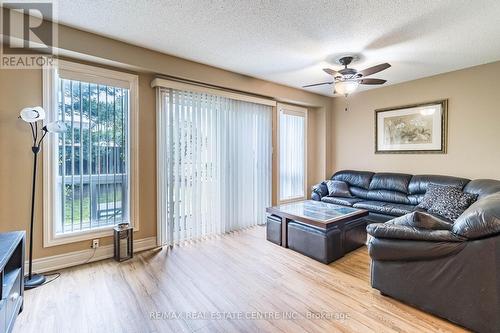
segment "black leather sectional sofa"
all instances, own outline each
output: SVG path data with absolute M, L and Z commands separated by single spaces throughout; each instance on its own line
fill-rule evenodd
M 329 203 L 355 207 L 368 210 L 370 214 L 368 218 L 368 222 L 385 222 L 392 219 L 415 211 L 425 194 L 427 186 L 430 183 L 441 185 L 450 185 L 462 188 L 471 181 L 469 179 L 447 176 L 431 175 L 416 175 L 393 173 L 377 173 L 362 171 L 345 170 L 335 173 L 330 179 L 337 180 L 346 182 L 353 197 L 352 198 L 338 197 L 329 197 L 326 182 L 322 182 L 314 187 L 311 197 L 314 200 L 319 200 Z
M 347 182 L 353 198 L 328 197 L 328 190 L 325 183 L 318 184 L 313 191 L 311 199 L 370 210 L 367 231 L 372 236 L 368 248 L 372 259 L 371 272 L 371 285 L 385 294 L 478 332 L 500 332 L 500 181 L 483 179 L 471 180 L 455 177 L 432 175 L 414 175 L 387 173 L 377 173 L 347 170 L 335 173 L 331 179 Z M 418 207 L 430 183 L 460 187 L 465 192 L 477 194 L 479 198 L 453 222 L 432 214 Z

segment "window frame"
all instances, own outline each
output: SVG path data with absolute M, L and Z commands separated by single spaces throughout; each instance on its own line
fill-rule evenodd
M 133 74 L 59 59 L 56 67 L 43 68 L 43 106 L 47 113 L 44 124 L 54 120 L 57 115 L 57 86 L 58 72 L 63 70 L 65 78 L 88 82 L 112 85 L 118 85 L 129 88 L 128 140 L 129 144 L 129 221 L 135 231 L 139 231 L 139 176 L 138 136 L 139 132 L 139 89 L 138 76 Z M 61 218 L 57 216 L 59 202 L 56 197 L 57 193 L 56 186 L 58 174 L 58 165 L 57 160 L 58 152 L 56 135 L 48 135 L 43 145 L 43 247 L 48 247 L 105 237 L 112 236 L 114 225 L 62 234 L 56 234 L 55 224 Z
M 277 123 L 276 121 L 277 135 L 276 137 L 277 143 L 277 202 L 280 204 L 293 202 L 298 201 L 306 200 L 308 195 L 307 191 L 308 177 L 307 169 L 308 163 L 308 110 L 306 107 L 302 107 L 288 104 L 278 103 L 277 106 Z M 282 112 L 292 115 L 304 117 L 304 139 L 305 137 L 304 146 L 304 195 L 286 199 L 284 200 L 281 199 L 281 192 L 280 161 L 281 157 L 280 153 L 281 151 L 280 128 L 280 118 Z

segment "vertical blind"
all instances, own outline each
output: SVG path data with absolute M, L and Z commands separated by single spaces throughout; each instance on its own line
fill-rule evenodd
M 281 201 L 304 197 L 305 169 L 305 117 L 301 115 L 292 114 L 285 111 L 281 110 L 279 114 L 279 138 L 280 156 L 279 161 L 280 199 Z
M 265 223 L 265 208 L 271 204 L 271 161 L 272 107 L 203 93 L 161 88 L 159 92 L 159 120 L 158 147 L 161 158 L 159 165 L 160 179 L 164 179 L 159 184 L 159 215 L 166 227 L 167 243 L 172 244 L 187 240 L 224 233 L 253 225 Z
M 58 138 L 58 200 L 60 204 L 60 222 L 56 224 L 56 233 L 61 234 L 71 232 L 88 230 L 104 226 L 113 225 L 128 219 L 128 129 L 129 89 L 69 79 L 58 78 L 58 118 L 66 124 L 67 130 Z

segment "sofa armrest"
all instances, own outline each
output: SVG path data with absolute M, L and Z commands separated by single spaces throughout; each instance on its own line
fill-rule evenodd
M 325 181 L 322 182 L 317 184 L 313 186 L 312 187 L 311 200 L 321 201 L 321 198 L 327 195 L 328 195 L 328 188 Z
M 442 242 L 461 242 L 467 239 L 458 235 L 457 235 L 448 230 L 433 230 L 418 228 L 412 226 L 392 224 L 390 223 L 375 223 L 367 225 L 367 232 L 372 236 L 376 238 L 423 241 Z
M 430 230 L 451 230 L 453 226 L 452 222 L 444 219 L 432 214 L 425 212 L 420 211 L 416 211 L 393 219 L 385 223 L 390 224 L 399 225 L 412 227 Z
M 473 204 L 466 210 L 462 214 L 455 222 L 452 229 L 453 232 L 469 239 L 475 239 L 493 236 L 500 233 L 500 193 L 487 196 L 479 200 Z
M 444 257 L 458 253 L 466 246 L 467 242 L 435 242 L 408 240 L 382 239 L 372 238 L 368 245 L 368 251 L 370 256 L 373 260 L 388 261 L 416 261 L 434 259 Z

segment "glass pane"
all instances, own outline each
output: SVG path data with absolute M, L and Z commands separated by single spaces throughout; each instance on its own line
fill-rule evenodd
M 65 122 L 68 130 L 59 137 L 58 162 L 60 194 L 59 199 L 62 207 L 61 220 L 56 229 L 58 233 L 63 233 L 87 230 L 98 227 L 113 225 L 128 220 L 128 164 L 128 112 L 129 90 L 115 87 L 72 80 L 59 79 L 58 87 L 59 119 Z
M 281 111 L 280 116 L 280 128 L 279 126 L 280 135 L 280 200 L 284 200 L 303 197 L 305 195 L 304 190 L 305 176 L 304 172 L 305 160 L 305 151 L 304 147 L 305 143 L 305 117 L 283 113 Z

